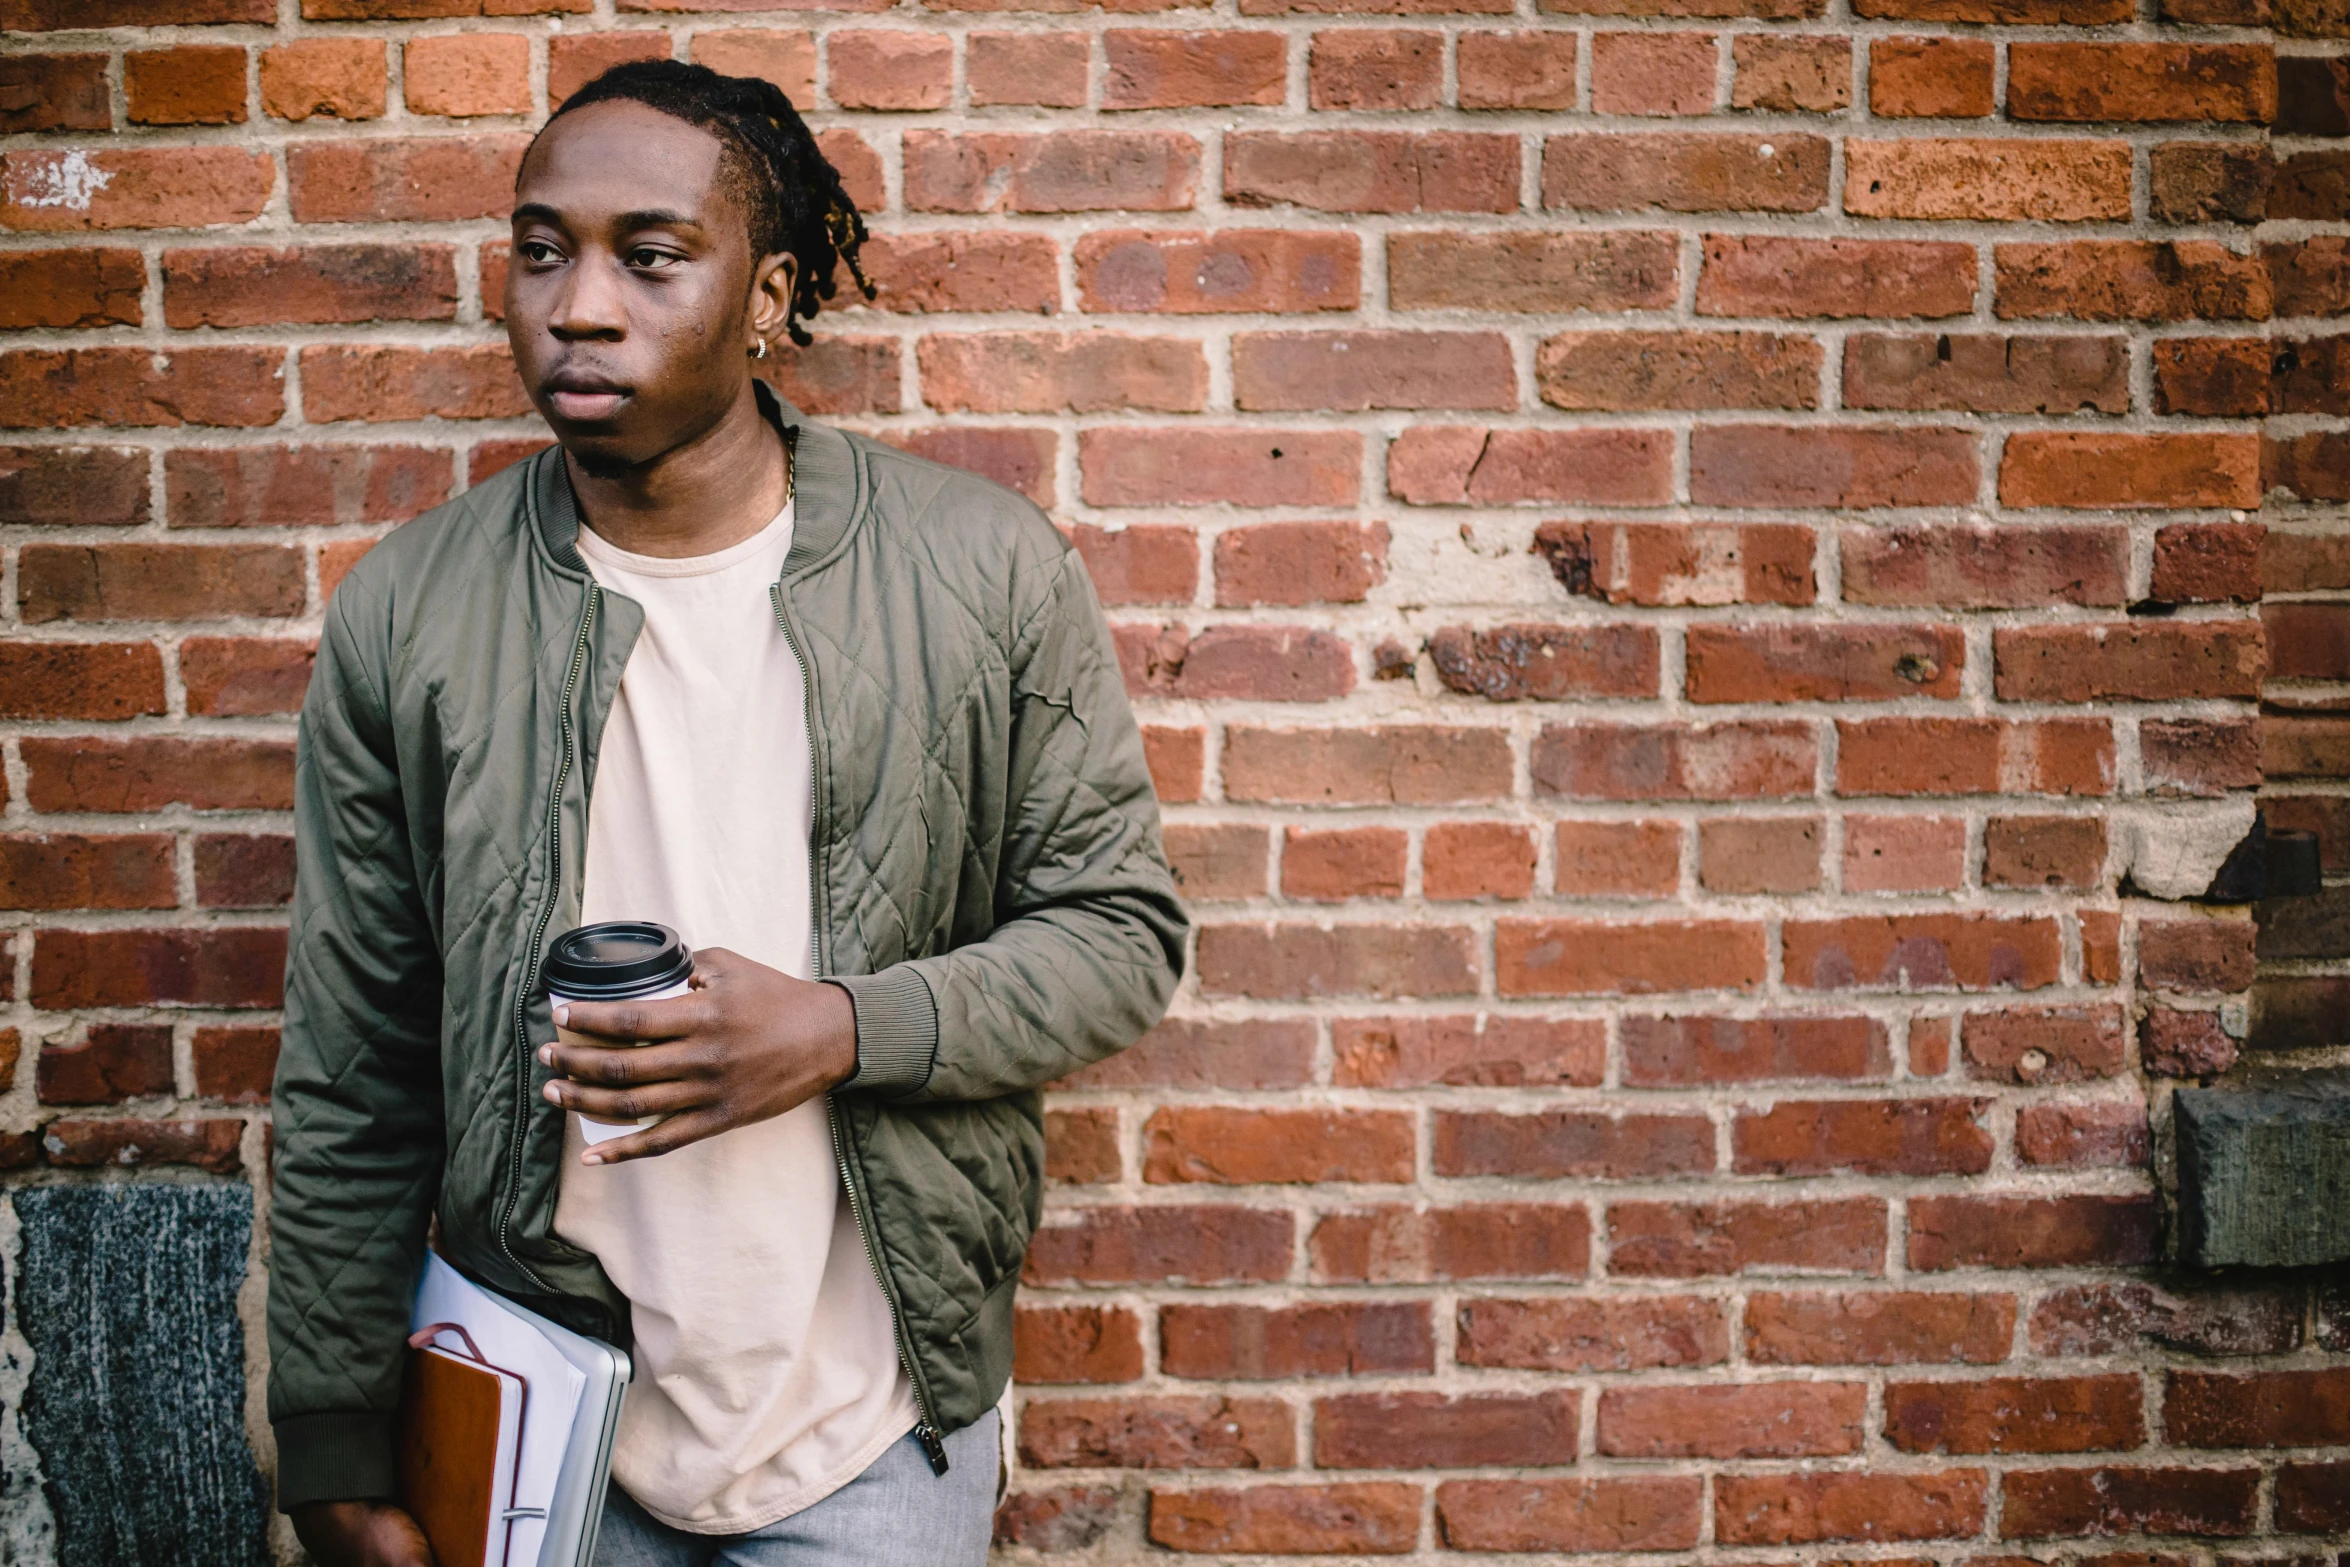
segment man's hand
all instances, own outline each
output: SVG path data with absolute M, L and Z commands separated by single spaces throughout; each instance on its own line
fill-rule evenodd
M 856 1069 L 855 1015 L 848 993 L 832 984 L 803 981 L 720 948 L 697 951 L 691 994 L 658 1002 L 558 1003 L 555 1018 L 567 1038 L 541 1048 L 540 1060 L 563 1075 L 544 1089 L 549 1101 L 597 1120 L 627 1123 L 652 1114 L 667 1117 L 655 1126 L 586 1149 L 584 1163 L 607 1164 L 663 1153 L 723 1131 L 781 1115 L 846 1080 Z
M 319 1567 L 434 1567 L 434 1556 L 420 1528 L 409 1514 L 390 1502 L 378 1500 L 315 1501 L 292 1509 L 291 1517 L 298 1538 Z

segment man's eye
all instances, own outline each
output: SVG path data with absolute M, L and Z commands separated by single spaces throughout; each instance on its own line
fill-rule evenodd
M 558 259 L 560 254 L 549 244 L 539 241 L 525 241 L 518 248 L 521 254 L 526 261 L 534 265 L 543 265 Z
M 674 253 L 640 246 L 628 254 L 628 264 L 632 267 L 642 269 L 659 269 L 676 263 L 684 259 Z

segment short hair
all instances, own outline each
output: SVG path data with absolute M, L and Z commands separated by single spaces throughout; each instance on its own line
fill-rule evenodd
M 785 328 L 795 345 L 812 342 L 800 320 L 813 317 L 836 291 L 836 267 L 844 262 L 860 292 L 869 300 L 876 292 L 860 266 L 859 252 L 868 235 L 864 220 L 788 96 L 767 80 L 723 75 L 704 66 L 668 60 L 645 60 L 616 65 L 573 93 L 547 122 L 598 102 L 633 101 L 713 133 L 722 146 L 722 176 L 746 213 L 754 258 L 788 251 L 798 262 Z

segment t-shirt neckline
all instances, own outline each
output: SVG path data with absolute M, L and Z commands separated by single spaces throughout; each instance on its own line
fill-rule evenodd
M 764 554 L 781 540 L 788 540 L 794 517 L 794 504 L 789 500 L 770 522 L 755 533 L 714 553 L 682 557 L 655 557 L 627 551 L 605 539 L 584 522 L 577 537 L 578 548 L 589 561 L 637 576 L 661 578 L 687 578 L 718 573 Z

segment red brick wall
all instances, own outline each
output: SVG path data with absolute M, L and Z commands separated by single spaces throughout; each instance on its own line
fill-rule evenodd
M 2248 915 L 2127 896 L 2135 846 L 2230 820 L 2262 780 L 2255 706 L 2271 656 L 2303 702 L 2350 678 L 2337 503 L 2350 499 L 2350 375 L 2328 320 L 2350 308 L 2349 13 L 2314 1 L 1926 0 L 1239 0 L 1203 8 L 1012 1 L 578 0 L 0 0 L 0 688 L 7 1160 L 28 1179 L 173 1165 L 258 1180 L 282 941 L 291 727 L 319 609 L 373 537 L 538 443 L 494 320 L 510 173 L 545 105 L 614 59 L 672 53 L 783 82 L 875 216 L 879 308 L 841 310 L 779 378 L 806 407 L 1020 487 L 1071 528 L 1113 610 L 1201 936 L 1173 1022 L 1054 1099 L 1051 1206 L 1021 1327 L 1020 1474 L 1000 1532 L 1014 1556 L 1673 1552 L 1710 1561 L 2063 1559 L 2120 1549 L 2304 1558 L 2350 1529 L 2350 1295 L 2300 1278 L 2211 1285 L 2158 1269 L 2167 1087 L 2230 1064 L 2253 972 Z M 2269 733 L 2280 811 L 2340 838 L 2341 720 L 2318 712 Z

